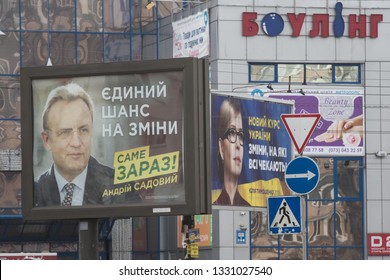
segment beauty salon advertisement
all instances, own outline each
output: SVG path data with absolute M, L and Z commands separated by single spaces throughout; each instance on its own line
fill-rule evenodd
M 318 124 L 310 138 L 303 152 L 303 155 L 312 156 L 364 156 L 364 127 L 363 94 L 320 94 L 311 95 L 307 92 L 305 95 L 293 93 L 291 94 L 270 93 L 269 97 L 287 100 L 293 100 L 295 103 L 295 114 L 308 114 L 317 113 L 321 114 L 321 118 Z

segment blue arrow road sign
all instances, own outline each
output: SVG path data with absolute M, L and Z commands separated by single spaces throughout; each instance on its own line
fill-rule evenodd
M 273 197 L 268 197 L 268 226 L 270 234 L 293 234 L 301 232 L 301 204 L 300 202 L 301 200 L 299 196 L 277 196 Z
M 294 192 L 298 194 L 306 194 L 311 192 L 317 185 L 319 181 L 320 174 L 318 166 L 314 160 L 308 157 L 301 156 L 303 157 L 298 157 L 292 160 L 287 166 L 285 173 L 285 180 L 288 187 Z

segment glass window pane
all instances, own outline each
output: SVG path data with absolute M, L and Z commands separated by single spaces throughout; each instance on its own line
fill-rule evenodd
M 265 65 L 257 64 L 251 64 L 250 67 L 250 81 L 253 82 L 257 81 L 258 82 L 271 82 L 275 81 L 275 66 L 266 64 Z
M 313 191 L 308 194 L 308 200 L 325 200 L 334 199 L 334 163 L 333 158 L 314 158 L 319 168 L 320 174 L 321 174 L 320 179 L 317 186 Z
M 308 260 L 333 260 L 334 258 L 334 248 L 329 248 L 323 247 L 321 248 L 308 248 Z
M 157 59 L 157 51 L 156 36 L 152 34 L 147 34 L 142 36 L 142 43 L 144 47 L 143 46 L 142 53 L 142 59 L 144 60 L 148 60 Z
M 278 248 L 252 248 L 251 253 L 251 259 L 254 260 L 277 260 L 278 258 Z
M 156 13 L 154 8 L 149 10 L 144 8 L 146 3 L 148 2 L 144 1 L 145 5 L 134 5 L 132 9 L 132 23 L 131 21 L 133 33 L 134 32 L 147 33 L 153 32 L 157 32 L 157 30 L 155 30 L 156 26 Z M 161 12 L 161 8 L 159 7 L 159 12 L 159 16 L 162 16 Z M 159 2 L 159 6 L 162 4 L 160 3 Z
M 328 246 L 334 244 L 334 220 L 333 216 L 334 212 L 334 203 L 330 201 L 308 201 L 307 205 L 308 217 L 308 242 L 310 246 Z
M 337 215 L 336 224 L 336 246 L 361 246 L 363 241 L 363 227 L 362 223 L 363 219 L 362 204 L 361 202 L 336 202 L 336 211 Z
M 77 14 L 78 30 L 84 32 L 95 32 L 102 31 L 102 0 L 91 0 L 87 1 L 77 1 Z
M 283 235 L 279 235 L 280 237 L 280 246 L 302 246 L 302 235 L 298 234 L 285 234 Z
M 0 76 L 0 118 L 7 118 L 20 119 L 20 86 L 19 79 L 14 77 Z
M 21 172 L 0 172 L 0 215 L 21 215 Z
M 278 244 L 278 236 L 276 235 L 269 235 L 268 232 L 268 222 L 267 213 L 262 211 L 254 211 L 252 212 L 251 213 L 251 230 L 252 246 L 277 246 Z
M 294 83 L 303 83 L 304 81 L 304 65 L 302 64 L 278 64 L 278 82 L 289 82 L 289 77 L 291 77 L 291 82 Z
M 9 149 L 13 150 L 17 149 L 21 147 L 21 130 L 20 121 L 6 120 L 0 120 L 0 148 L 1 150 L 5 150 Z
M 15 29 L 19 29 L 19 1 L 15 0 L 3 0 L 1 1 L 0 14 L 0 21 L 1 31 L 3 31 Z
M 358 65 L 350 66 L 345 65 L 341 65 L 339 66 L 335 66 L 335 82 L 339 82 L 356 83 L 360 82 L 359 79 L 359 67 Z
M 130 8 L 129 1 L 104 1 L 104 30 L 107 32 L 124 32 L 124 29 L 129 29 L 130 23 L 129 25 L 130 19 Z
M 48 1 L 20 1 L 22 4 L 21 12 L 22 16 L 22 24 L 23 30 L 35 30 L 33 31 L 42 30 L 48 30 Z
M 303 260 L 303 251 L 302 247 L 298 248 L 289 248 L 284 247 L 280 248 L 280 259 L 283 260 Z M 295 233 L 294 235 L 296 235 Z
M 268 235 L 268 220 L 266 211 L 252 211 L 251 214 L 251 239 L 252 241 L 251 246 L 260 248 L 252 248 L 252 259 L 279 259 L 278 254 L 279 256 L 278 249 L 278 235 Z
M 100 34 L 79 34 L 78 39 L 78 44 L 77 53 L 78 63 L 82 64 L 91 63 L 99 63 L 103 62 L 102 39 L 104 37 Z
M 50 56 L 53 65 L 67 65 L 76 63 L 76 54 L 75 43 L 76 33 L 51 33 Z
M 360 193 L 359 190 L 360 186 L 359 182 L 360 170 L 360 165 L 358 160 L 338 160 L 337 163 L 338 185 L 337 184 L 338 192 L 338 197 L 359 197 Z
M 106 62 L 125 61 L 129 61 L 130 59 L 130 37 L 131 36 L 122 34 L 123 35 L 115 35 L 111 34 L 105 36 L 104 45 L 104 61 Z
M 48 56 L 47 36 L 48 35 L 40 32 L 23 32 L 22 37 L 22 64 L 24 67 L 35 66 L 42 66 L 46 65 Z
M 363 248 L 337 248 L 336 253 L 336 259 L 339 260 L 360 260 L 364 259 L 363 252 Z
M 20 55 L 19 32 L 5 32 L 4 31 L 5 35 L 0 36 L 0 74 L 17 74 L 19 71 Z
M 74 1 L 64 1 L 50 0 L 50 30 L 67 31 L 75 31 L 75 12 Z
M 139 35 L 133 35 L 132 38 L 132 60 L 134 61 L 138 61 L 142 60 L 142 37 Z
M 330 64 L 307 64 L 306 67 L 306 81 L 309 83 L 332 83 L 332 65 Z

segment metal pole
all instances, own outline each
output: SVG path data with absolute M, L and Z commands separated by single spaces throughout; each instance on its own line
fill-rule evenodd
M 79 220 L 79 258 L 81 260 L 99 260 L 99 252 L 98 229 L 98 219 L 88 219 L 86 220 Z
M 307 230 L 306 221 L 307 220 L 306 215 L 306 193 L 305 195 L 301 195 L 301 199 L 302 211 L 301 215 L 302 231 L 302 237 L 303 255 L 303 260 L 307 260 L 307 241 L 306 234 Z

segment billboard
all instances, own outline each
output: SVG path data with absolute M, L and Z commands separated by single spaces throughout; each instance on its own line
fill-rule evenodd
M 28 219 L 86 218 L 196 214 L 209 213 L 210 203 L 205 143 L 209 135 L 205 119 L 208 115 L 208 61 L 192 58 L 163 60 L 63 66 L 23 68 L 21 72 L 22 86 L 22 127 L 23 167 L 22 171 L 23 215 Z
M 260 98 L 246 98 L 242 96 L 236 96 L 217 94 L 211 94 L 211 140 L 212 184 L 212 200 L 214 205 L 253 206 L 266 207 L 268 196 L 290 195 L 290 191 L 286 185 L 284 179 L 285 168 L 291 159 L 293 153 L 291 140 L 281 120 L 281 115 L 292 113 L 293 107 L 292 102 L 278 100 L 274 102 Z
M 314 95 L 310 95 L 310 93 L 305 93 L 305 95 L 293 93 L 269 93 L 269 97 L 287 100 L 293 100 L 295 103 L 295 114 L 308 114 L 317 113 L 321 114 L 321 118 L 303 151 L 303 155 L 320 156 L 364 156 L 364 112 L 363 108 L 364 94 L 335 94 L 321 93 Z
M 207 8 L 206 10 L 201 11 L 194 15 L 189 16 L 178 21 L 172 22 L 173 36 L 173 58 L 186 57 L 196 57 L 200 58 L 209 56 L 210 43 L 209 34 L 209 14 Z

